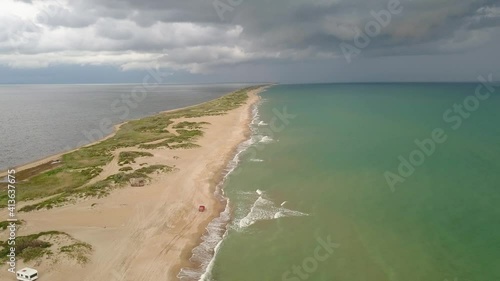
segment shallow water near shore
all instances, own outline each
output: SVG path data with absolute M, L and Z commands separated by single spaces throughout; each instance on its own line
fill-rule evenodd
M 3 106 L 0 112 L 0 119 L 2 123 L 0 130 L 0 171 L 15 166 L 24 164 L 72 149 L 99 140 L 112 133 L 112 126 L 130 120 L 152 115 L 164 111 L 194 105 L 214 99 L 245 86 L 241 84 L 181 85 L 152 85 L 145 88 L 138 84 L 64 85 L 0 85 L 0 96 Z M 136 99 L 131 95 L 136 92 Z M 104 120 L 105 124 L 101 125 Z
M 454 131 L 455 122 L 443 120 L 443 114 L 455 104 L 460 104 L 475 92 L 476 84 L 337 84 L 333 85 L 277 85 L 261 94 L 262 100 L 252 126 L 254 132 L 250 143 L 239 156 L 239 165 L 227 178 L 222 187 L 229 202 L 230 222 L 218 232 L 225 233 L 222 242 L 213 243 L 217 248 L 215 259 L 211 259 L 200 280 L 229 281 L 281 280 L 426 281 L 462 280 L 487 281 L 499 280 L 500 210 L 499 203 L 500 167 L 500 96 L 495 94 L 480 103 L 479 107 Z M 447 137 L 423 163 L 415 168 L 415 172 L 391 189 L 383 175 L 387 170 L 397 174 L 400 155 L 407 159 L 417 147 L 414 141 L 428 139 L 435 128 L 441 128 Z M 283 118 L 284 107 L 290 118 Z

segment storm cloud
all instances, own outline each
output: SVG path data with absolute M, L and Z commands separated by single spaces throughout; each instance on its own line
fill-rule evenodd
M 422 64 L 416 74 L 433 70 L 430 61 L 454 62 L 459 56 L 469 63 L 470 73 L 493 70 L 489 66 L 485 67 L 482 60 L 486 55 L 496 58 L 496 47 L 499 43 L 500 0 L 405 0 L 345 0 L 317 0 L 311 1 L 289 0 L 265 1 L 261 0 L 40 0 L 24 1 L 4 0 L 4 8 L 0 13 L 0 65 L 16 70 L 47 68 L 59 66 L 111 66 L 121 71 L 144 70 L 153 67 L 189 74 L 221 74 L 244 69 L 273 69 L 271 79 L 280 80 L 276 73 L 292 64 L 297 68 L 310 69 L 311 64 L 317 63 L 319 72 L 341 67 L 351 74 L 371 80 L 369 74 L 363 72 L 373 68 L 372 63 L 383 61 L 388 66 L 397 59 L 407 64 L 416 56 L 422 56 Z M 371 32 L 368 24 L 377 20 L 377 15 L 386 15 L 391 5 L 397 5 L 400 12 L 391 14 L 385 25 L 381 24 L 375 35 L 369 37 L 369 43 L 360 47 L 355 44 L 359 36 Z M 355 47 L 354 62 L 346 59 L 346 50 L 341 48 L 342 44 Z M 401 70 L 401 65 L 389 71 Z M 358 80 L 344 76 L 343 80 Z M 414 71 L 407 74 L 415 76 Z M 477 63 L 470 64 L 476 58 Z

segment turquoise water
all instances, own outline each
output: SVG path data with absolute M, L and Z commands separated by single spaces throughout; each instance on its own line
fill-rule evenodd
M 500 113 L 500 95 L 496 94 L 469 107 L 477 106 L 458 127 L 458 114 L 453 113 L 443 120 L 443 113 L 466 100 L 471 103 L 477 84 L 336 84 L 332 85 L 282 85 L 273 87 L 263 94 L 258 115 L 253 125 L 253 144 L 240 154 L 239 166 L 228 177 L 223 187 L 228 198 L 231 217 L 227 232 L 204 279 L 222 281 L 309 280 L 383 281 L 487 281 L 500 280 Z M 390 188 L 384 175 L 388 170 L 397 175 L 400 155 L 406 159 L 418 148 L 414 141 L 431 138 L 435 128 L 440 128 L 447 138 L 443 143 L 435 143 L 435 148 L 415 169 L 414 173 Z M 291 115 L 285 122 L 276 117 L 276 110 L 283 111 L 284 106 Z

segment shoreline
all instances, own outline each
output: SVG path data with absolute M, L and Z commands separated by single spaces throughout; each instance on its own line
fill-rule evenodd
M 159 114 L 172 113 L 183 110 L 195 107 L 202 105 L 211 101 L 211 100 L 197 104 L 168 110 L 160 111 L 152 115 L 145 116 L 140 118 L 132 119 L 121 122 L 117 124 L 113 125 L 113 132 L 107 135 L 103 138 L 89 143 L 85 145 L 76 147 L 70 150 L 64 151 L 48 156 L 22 164 L 2 170 L 0 170 L 0 179 L 7 176 L 8 169 L 14 169 L 18 172 L 39 166 L 46 163 L 51 162 L 60 158 L 64 155 L 69 153 L 74 152 L 82 148 L 98 144 L 110 138 L 114 137 L 120 128 L 124 125 L 132 121 L 138 120 Z M 221 96 L 229 95 L 238 91 L 242 89 L 227 93 Z M 263 89 L 270 86 L 262 86 Z
M 194 255 L 193 250 L 198 247 L 203 243 L 203 239 L 209 232 L 209 225 L 220 217 L 227 207 L 228 199 L 221 194 L 216 194 L 220 186 L 220 192 L 224 192 L 221 186 L 223 184 L 226 178 L 233 171 L 228 169 L 231 162 L 240 153 L 239 148 L 240 146 L 251 138 L 252 134 L 251 127 L 251 123 L 253 119 L 253 110 L 256 104 L 258 104 L 261 98 L 259 94 L 267 90 L 271 85 L 267 86 L 264 86 L 256 90 L 253 101 L 252 98 L 249 94 L 249 102 L 247 105 L 247 119 L 241 125 L 244 129 L 244 138 L 241 142 L 237 143 L 230 149 L 233 151 L 225 156 L 225 164 L 218 170 L 218 176 L 213 179 L 211 190 L 214 196 L 214 201 L 219 207 L 217 211 L 205 222 L 199 226 L 199 237 L 195 243 L 184 251 L 181 256 L 183 260 L 179 266 L 173 280 L 180 280 L 179 275 L 181 275 L 183 269 L 190 270 L 200 267 L 202 264 L 191 262 L 191 259 Z M 216 254 L 214 251 L 212 258 L 213 260 Z M 202 269 L 206 272 L 207 268 Z M 220 199 L 216 197 L 220 195 Z M 219 244 L 217 242 L 216 248 Z
M 46 278 L 56 281 L 63 280 L 68 273 L 93 281 L 108 280 L 116 268 L 137 280 L 151 280 L 159 278 L 167 280 L 178 280 L 176 276 L 183 267 L 192 266 L 190 259 L 194 248 L 199 245 L 209 223 L 220 215 L 226 206 L 215 195 L 216 188 L 223 179 L 225 169 L 235 154 L 239 145 L 249 138 L 252 106 L 259 100 L 258 94 L 268 87 L 268 85 L 247 91 L 248 97 L 244 104 L 221 115 L 195 117 L 186 119 L 193 122 L 208 121 L 209 125 L 204 129 L 205 135 L 195 142 L 202 147 L 183 150 L 151 149 L 155 157 L 143 159 L 150 164 L 165 164 L 176 167 L 179 171 L 152 176 L 152 182 L 143 188 L 127 187 L 113 191 L 108 197 L 91 199 L 52 209 L 19 214 L 19 218 L 29 222 L 20 229 L 20 236 L 54 229 L 66 232 L 78 239 L 90 243 L 95 249 L 89 264 L 80 269 L 66 266 L 65 261 L 60 265 L 48 266 L 43 263 L 38 267 Z M 103 167 L 103 177 L 113 173 L 118 168 L 117 163 L 113 162 Z M 207 210 L 200 214 L 197 209 L 198 205 L 207 205 Z M 40 163 L 64 154 L 60 153 L 34 163 Z M 175 123 L 184 122 L 184 118 L 175 119 Z M 182 109 L 174 109 L 166 112 L 178 111 Z M 0 241 L 4 234 L 0 232 Z
M 133 120 L 129 120 L 120 123 L 113 126 L 113 132 L 103 138 L 85 145 L 81 146 L 49 156 L 23 164 L 9 168 L 6 170 L 0 170 L 0 178 L 7 176 L 8 169 L 15 169 L 16 173 L 22 171 L 29 169 L 60 159 L 64 155 L 69 153 L 74 152 L 82 148 L 97 144 L 110 138 L 116 135 L 121 126 Z

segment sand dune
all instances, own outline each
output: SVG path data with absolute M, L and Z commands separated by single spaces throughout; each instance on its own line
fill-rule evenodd
M 205 134 L 197 142 L 201 147 L 192 149 L 180 150 L 161 149 L 147 150 L 155 156 L 138 159 L 137 163 L 162 164 L 176 167 L 175 171 L 153 175 L 150 183 L 143 187 L 127 187 L 113 191 L 109 197 L 81 201 L 74 204 L 52 209 L 19 214 L 19 218 L 27 221 L 17 235 L 23 235 L 52 230 L 64 231 L 72 236 L 93 246 L 93 251 L 90 262 L 82 266 L 70 262 L 60 261 L 54 264 L 46 260 L 36 266 L 40 273 L 40 280 L 62 281 L 73 280 L 111 281 L 132 280 L 176 280 L 176 276 L 182 266 L 188 265 L 191 250 L 198 242 L 208 222 L 218 215 L 222 207 L 212 194 L 226 164 L 235 152 L 236 146 L 247 138 L 251 105 L 257 101 L 260 89 L 249 92 L 249 98 L 246 104 L 223 115 L 192 118 L 188 121 L 208 122 L 204 130 Z M 104 167 L 101 177 L 117 173 L 120 167 L 115 160 Z M 15 280 L 13 275 L 2 270 L 0 274 L 0 280 Z M 207 211 L 202 213 L 198 212 L 198 205 L 207 205 Z M 23 266 L 22 262 L 18 262 L 18 268 Z M 133 147 L 123 150 L 138 150 Z

